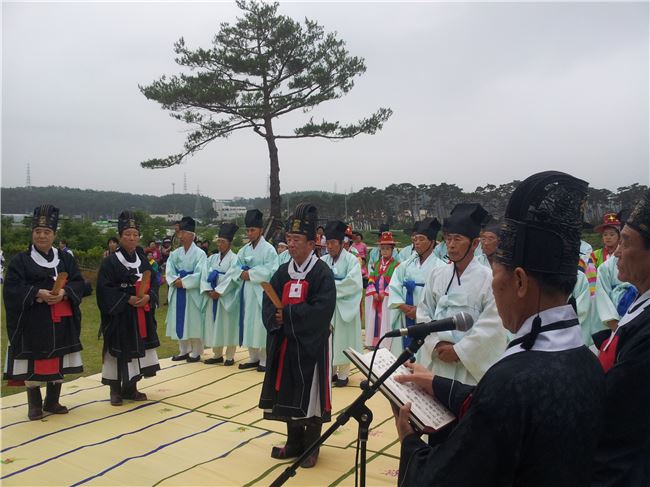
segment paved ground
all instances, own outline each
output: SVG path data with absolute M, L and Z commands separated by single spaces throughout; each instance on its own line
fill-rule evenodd
M 284 444 L 285 424 L 263 420 L 257 405 L 263 374 L 253 371 L 239 371 L 237 367 L 209 366 L 202 363 L 175 363 L 166 358 L 161 363 L 163 370 L 154 378 L 141 381 L 140 389 L 148 395 L 149 401 L 139 403 L 127 401 L 120 407 L 110 407 L 107 386 L 101 385 L 99 374 L 64 383 L 61 402 L 70 409 L 69 415 L 49 415 L 39 422 L 27 421 L 26 395 L 22 393 L 2 398 L 0 473 L 1 485 L 105 485 L 134 486 L 155 485 L 176 486 L 269 485 L 289 464 L 269 458 L 272 446 Z M 357 425 L 352 420 L 331 437 L 321 452 L 318 465 L 312 469 L 299 469 L 296 476 L 285 484 L 295 486 L 354 485 L 354 468 Z M 374 414 L 368 449 L 368 486 L 396 485 L 399 452 L 394 424 L 388 402 L 378 394 L 368 403 Z M 358 394 L 359 374 L 355 372 L 347 388 L 333 388 L 333 406 L 337 413 L 351 403 Z M 239 362 L 247 357 L 246 351 L 239 351 L 236 358 Z

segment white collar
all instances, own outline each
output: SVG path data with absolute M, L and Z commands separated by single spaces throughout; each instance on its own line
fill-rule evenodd
M 584 345 L 581 328 L 579 325 L 557 330 L 544 331 L 544 326 L 563 321 L 578 319 L 572 305 L 564 305 L 545 310 L 538 313 L 542 321 L 542 332 L 537 337 L 531 350 L 536 351 L 555 352 L 573 349 Z M 526 319 L 521 327 L 515 335 L 514 339 L 522 337 L 531 331 L 532 327 L 532 323 L 537 314 Z M 520 344 L 507 349 L 501 358 L 502 359 L 508 356 L 525 351 Z
M 53 268 L 55 273 L 52 279 L 56 279 L 58 275 L 57 267 L 60 261 L 59 256 L 59 250 L 53 247 L 52 248 L 54 257 L 51 261 L 47 261 L 43 255 L 37 251 L 34 245 L 32 245 L 31 248 L 30 256 L 35 263 L 40 266 L 46 268 Z
M 137 275 L 139 280 L 142 276 L 142 274 L 139 269 L 141 265 L 141 261 L 136 251 L 135 253 L 136 259 L 133 263 L 127 261 L 123 254 L 119 249 L 113 254 L 115 254 L 120 263 L 126 268 L 130 270 L 131 269 L 135 269 L 136 271 L 135 275 Z
M 306 276 L 311 270 L 314 266 L 318 260 L 313 251 L 312 251 L 303 264 L 299 268 L 293 257 L 290 261 L 288 267 L 288 272 L 291 278 L 297 280 L 303 280 Z

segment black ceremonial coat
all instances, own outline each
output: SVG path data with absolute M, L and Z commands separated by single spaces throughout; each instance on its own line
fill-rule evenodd
M 400 486 L 459 486 L 580 487 L 590 485 L 592 460 L 602 425 L 602 404 L 604 396 L 604 374 L 594 354 L 584 347 L 557 352 L 531 351 L 521 352 L 505 357 L 490 368 L 476 387 L 470 387 L 447 379 L 436 377 L 433 383 L 435 396 L 457 415 L 467 409 L 447 439 L 432 449 L 415 434 L 405 437 L 402 445 L 400 464 Z
M 331 420 L 330 387 L 331 353 L 329 345 L 330 326 L 336 303 L 336 291 L 334 278 L 331 269 L 323 262 L 318 260 L 305 278 L 309 285 L 305 301 L 301 303 L 285 305 L 283 309 L 284 324 L 279 326 L 275 321 L 276 308 L 265 294 L 263 302 L 263 320 L 268 332 L 267 339 L 267 367 L 260 399 L 259 407 L 266 410 L 265 415 L 267 419 L 286 421 L 292 418 L 302 418 L 307 415 L 315 366 L 318 365 L 318 385 L 320 389 L 321 411 L 321 419 L 324 423 Z M 279 267 L 270 282 L 279 297 L 282 297 L 285 284 L 291 280 L 288 271 L 288 262 Z M 286 337 L 286 344 L 279 390 L 276 390 L 282 345 Z
M 638 316 L 619 328 L 616 358 L 613 366 L 606 374 L 605 426 L 603 428 L 596 455 L 593 486 L 645 487 L 650 485 L 650 305 Z M 633 311 L 635 305 L 640 303 L 634 303 L 627 312 Z
M 139 272 L 151 271 L 151 286 L 149 292 L 150 299 L 149 304 L 150 310 L 143 312 L 146 326 L 146 337 L 141 336 L 138 325 L 137 309 L 128 303 L 128 299 L 136 294 L 135 284 L 138 279 L 135 269 L 127 269 L 118 259 L 116 253 L 110 255 L 103 260 L 99 271 L 96 290 L 98 306 L 101 314 L 101 329 L 104 339 L 104 350 L 109 352 L 113 356 L 127 360 L 144 357 L 146 349 L 157 348 L 160 344 L 157 332 L 157 324 L 155 318 L 155 311 L 158 301 L 158 281 L 141 247 L 137 247 L 136 252 L 141 262 Z M 125 251 L 118 249 L 130 262 L 135 262 L 135 256 L 129 257 Z
M 54 252 L 58 252 L 60 262 L 57 267 L 57 272 L 68 272 L 68 281 L 64 288 L 72 310 L 72 316 L 63 316 L 58 324 L 52 321 L 51 308 L 47 303 L 37 303 L 35 299 L 39 289 L 53 289 L 55 269 L 41 267 L 31 258 L 31 245 L 29 250 L 18 254 L 12 258 L 9 264 L 3 290 L 3 296 L 6 312 L 7 336 L 9 340 L 8 355 L 9 362 L 15 359 L 26 359 L 30 360 L 55 358 L 83 350 L 80 340 L 81 318 L 80 305 L 85 284 L 74 258 L 68 252 L 51 249 L 48 255 L 40 254 L 51 262 L 54 257 Z M 30 381 L 31 377 L 14 377 L 10 367 L 4 378 Z M 65 372 L 82 372 L 82 367 L 77 370 Z

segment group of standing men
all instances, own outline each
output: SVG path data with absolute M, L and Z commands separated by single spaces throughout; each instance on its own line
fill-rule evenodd
M 427 446 L 408 423 L 408 404 L 395 415 L 402 447 L 401 484 L 410 485 L 645 485 L 650 478 L 650 193 L 646 195 L 619 230 L 620 244 L 614 252 L 618 280 L 634 288 L 634 296 L 625 290 L 626 307 L 603 339 L 597 339 L 598 358 L 586 349 L 575 297 L 580 240 L 581 210 L 587 184 L 561 172 L 545 172 L 527 178 L 513 193 L 503 222 L 497 230 L 480 204 L 458 204 L 441 225 L 435 218 L 416 223 L 412 233 L 412 246 L 397 254 L 391 232 L 382 232 L 379 251 L 370 263 L 366 307 L 372 326 L 366 325 L 366 346 L 375 347 L 382 332 L 467 312 L 474 318 L 471 329 L 429 334 L 410 373 L 399 380 L 418 383 L 456 413 L 458 420 L 448 429 L 430 434 Z M 179 222 L 178 235 L 181 245 L 168 256 L 166 278 L 169 286 L 166 334 L 179 341 L 179 353 L 171 360 L 199 362 L 205 346 L 214 350 L 205 363 L 233 365 L 236 346 L 248 347 L 249 359 L 238 367 L 266 373 L 259 404 L 266 418 L 287 422 L 287 444 L 271 451 L 273 459 L 297 457 L 320 436 L 322 423 L 331 420 L 331 385 L 347 386 L 350 365 L 342 350 L 362 347 L 360 304 L 363 288 L 360 260 L 344 247 L 347 224 L 332 220 L 324 226 L 327 253 L 319 259 L 316 252 L 317 208 L 301 203 L 290 217 L 285 228 L 288 250 L 281 257 L 264 238 L 262 212 L 252 209 L 245 216 L 247 243 L 236 255 L 231 248 L 237 225 L 222 224 L 217 240 L 218 251 L 208 258 L 195 244 L 195 221 L 186 216 Z M 29 419 L 41 419 L 44 410 L 59 415 L 68 411 L 58 402 L 63 375 L 82 371 L 79 308 L 84 284 L 73 257 L 53 247 L 59 209 L 44 204 L 34 210 L 31 248 L 11 259 L 4 288 L 9 344 L 4 378 L 27 385 Z M 155 311 L 158 301 L 158 283 L 139 243 L 139 224 L 131 211 L 118 216 L 119 248 L 103 260 L 96 285 L 104 339 L 102 382 L 110 386 L 110 403 L 119 407 L 123 399 L 146 400 L 136 382 L 159 371 Z M 395 339 L 385 344 L 397 353 L 408 345 L 408 340 Z M 302 466 L 315 466 L 317 450 Z M 40 383 L 47 382 L 47 396 L 42 402 Z M 436 247 L 436 236 L 442 228 L 445 241 Z

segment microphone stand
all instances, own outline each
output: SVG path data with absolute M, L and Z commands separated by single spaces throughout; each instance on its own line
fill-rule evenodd
M 358 423 L 358 439 L 360 446 L 360 487 L 365 487 L 366 473 L 366 448 L 370 426 L 373 417 L 371 411 L 365 404 L 376 392 L 383 383 L 403 364 L 415 355 L 424 342 L 424 337 L 414 337 L 411 343 L 401 354 L 385 373 L 377 380 L 364 389 L 354 402 L 339 415 L 335 421 L 298 459 L 273 481 L 270 487 L 280 487 L 291 477 L 295 476 L 298 467 L 340 427 L 344 425 L 353 417 Z

